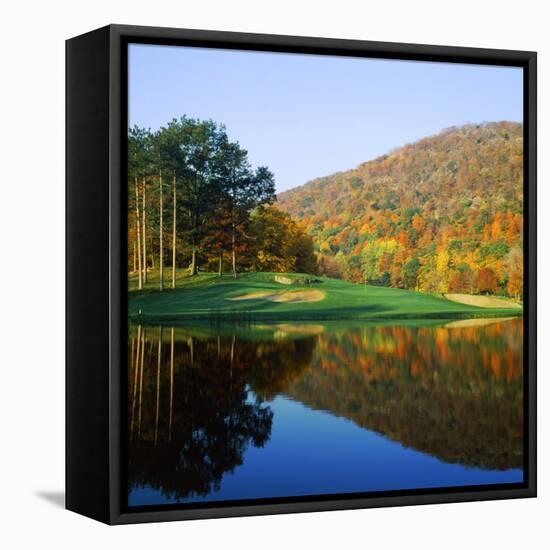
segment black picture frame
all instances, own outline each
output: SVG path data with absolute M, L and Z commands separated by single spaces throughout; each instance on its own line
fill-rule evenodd
M 536 186 L 537 154 L 537 57 L 535 52 L 408 44 L 118 25 L 110 25 L 66 41 L 66 508 L 109 524 L 119 524 L 239 516 L 532 497 L 536 496 Z M 524 439 L 525 472 L 523 484 L 397 491 L 378 493 L 215 503 L 183 508 L 163 506 L 146 508 L 141 511 L 127 510 L 122 497 L 125 487 L 124 454 L 126 341 L 127 337 L 125 252 L 127 203 L 125 194 L 127 106 L 127 47 L 129 43 L 177 45 L 248 50 L 508 66 L 522 67 L 524 74 L 524 112 L 525 282 L 524 317 L 526 324 L 524 339 Z

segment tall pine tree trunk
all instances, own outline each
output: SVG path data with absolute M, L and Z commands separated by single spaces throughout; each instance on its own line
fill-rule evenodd
M 155 260 L 153 242 L 153 235 L 151 235 L 149 239 L 149 246 L 150 252 L 149 254 L 151 263 L 151 267 L 154 271 L 155 267 Z
M 173 224 L 172 247 L 172 288 L 175 289 L 176 287 L 176 238 L 177 216 L 177 212 L 176 181 L 176 177 L 174 174 L 173 179 Z
M 159 259 L 160 281 L 160 291 L 164 291 L 164 264 L 163 231 L 163 200 L 162 177 L 162 172 L 159 176 L 159 230 L 160 246 Z
M 138 289 L 143 289 L 142 272 L 142 266 L 140 234 L 141 233 L 140 220 L 139 195 L 137 179 L 136 177 L 135 182 L 136 206 L 136 230 L 137 234 L 138 264 Z
M 237 279 L 236 262 L 236 232 L 235 225 L 233 222 L 232 227 L 232 267 L 233 277 Z
M 218 272 L 219 277 L 222 277 L 223 275 L 223 250 L 220 250 L 219 254 L 218 263 L 219 263 Z
M 237 205 L 236 196 L 236 188 L 232 185 L 231 198 L 231 242 L 232 264 L 232 273 L 234 278 L 237 278 L 236 261 L 236 203 Z
M 143 193 L 142 200 L 143 198 L 142 219 L 142 230 L 143 234 L 142 238 L 143 252 L 143 284 L 145 285 L 147 282 L 147 265 L 146 242 L 146 182 L 143 178 Z
M 192 251 L 192 256 L 190 270 L 190 275 L 193 276 L 197 274 L 197 248 L 195 244 L 193 244 Z
M 134 238 L 133 245 L 133 268 L 132 273 L 135 273 L 137 269 L 137 264 L 136 249 L 137 249 L 136 245 L 136 241 Z

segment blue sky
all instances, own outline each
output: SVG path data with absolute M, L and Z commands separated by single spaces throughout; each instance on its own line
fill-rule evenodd
M 499 120 L 522 121 L 522 72 L 520 68 L 288 54 L 131 44 L 129 52 L 129 123 L 155 130 L 183 114 L 200 119 L 212 119 L 225 125 L 230 138 L 248 150 L 252 166 L 266 165 L 274 172 L 278 192 L 303 184 L 313 178 L 347 170 L 398 147 L 439 131 L 450 126 Z

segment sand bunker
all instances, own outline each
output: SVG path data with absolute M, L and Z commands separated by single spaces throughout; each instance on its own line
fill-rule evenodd
M 292 303 L 315 302 L 322 301 L 325 297 L 325 292 L 318 290 L 300 290 L 290 291 L 258 291 L 227 299 L 234 301 L 251 300 L 265 300 L 280 303 Z
M 492 308 L 521 309 L 521 305 L 510 300 L 503 299 L 487 296 L 483 296 L 463 294 L 444 294 L 445 298 L 452 301 L 467 305 L 488 308 Z
M 289 277 L 278 275 L 274 277 L 274 281 L 281 284 L 288 285 L 292 285 L 293 283 L 293 279 Z
M 517 317 L 506 317 L 500 318 L 495 318 L 466 319 L 450 322 L 444 325 L 447 328 L 461 328 L 478 327 L 490 325 L 496 323 L 510 320 L 519 318 Z

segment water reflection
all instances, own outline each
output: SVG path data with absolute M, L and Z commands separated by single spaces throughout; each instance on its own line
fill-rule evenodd
M 220 326 L 170 327 L 131 327 L 129 342 L 128 398 L 128 494 L 144 489 L 156 491 L 151 503 L 223 497 L 222 483 L 243 466 L 253 448 L 255 468 L 266 468 L 265 476 L 276 475 L 277 464 L 296 464 L 296 471 L 303 469 L 292 438 L 303 429 L 304 438 L 312 419 L 322 428 L 326 424 L 326 437 L 316 437 L 324 454 L 312 458 L 324 466 L 337 458 L 329 434 L 330 418 L 339 417 L 352 421 L 355 427 L 348 437 L 357 440 L 373 433 L 400 444 L 391 447 L 391 453 L 405 471 L 416 455 L 428 455 L 449 468 L 449 485 L 472 482 L 456 482 L 451 465 L 478 469 L 489 473 L 523 468 L 522 342 L 523 320 L 439 325 L 375 325 L 369 324 Z M 328 466 L 318 475 L 310 468 L 307 488 L 293 490 L 292 482 L 285 489 L 286 495 L 328 492 L 343 481 L 327 479 Z M 266 497 L 243 476 L 242 495 Z M 287 399 L 305 405 L 294 410 L 290 425 L 284 422 Z M 382 479 L 388 477 L 387 488 L 394 488 L 389 481 L 391 474 L 382 464 L 376 474 Z M 403 488 L 427 485 L 424 479 L 406 479 Z M 270 437 L 278 422 L 277 443 L 270 444 Z M 437 482 L 445 484 L 445 473 L 439 466 Z M 357 486 L 356 491 L 368 491 L 371 486 Z M 360 458 L 368 463 L 370 450 Z M 145 492 L 139 503 L 148 503 Z
M 129 377 L 129 480 L 130 486 L 148 485 L 160 489 L 166 497 L 179 499 L 187 496 L 204 495 L 217 490 L 222 476 L 242 463 L 243 454 L 248 446 L 262 447 L 269 438 L 274 412 L 262 401 L 286 387 L 286 381 L 294 376 L 310 362 L 315 344 L 314 340 L 244 342 L 234 334 L 211 336 L 183 329 L 155 329 L 139 326 L 132 338 Z M 256 398 L 250 395 L 248 389 L 250 383 L 257 389 Z

